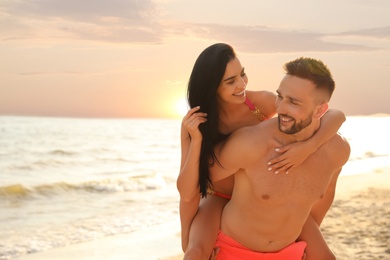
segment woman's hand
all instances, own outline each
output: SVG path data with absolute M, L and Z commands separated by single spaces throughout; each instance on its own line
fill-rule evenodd
M 269 167 L 268 170 L 273 171 L 277 174 L 283 172 L 287 174 L 296 167 L 300 165 L 308 156 L 314 152 L 313 150 L 314 148 L 305 144 L 305 142 L 295 142 L 297 143 L 292 143 L 282 147 L 274 149 L 275 151 L 281 154 L 268 162 Z
M 202 135 L 199 129 L 199 125 L 206 122 L 207 118 L 206 119 L 207 114 L 202 112 L 197 112 L 201 108 L 198 106 L 189 110 L 185 116 L 183 118 L 182 123 L 184 127 L 187 131 L 191 138 L 192 139 L 201 139 Z

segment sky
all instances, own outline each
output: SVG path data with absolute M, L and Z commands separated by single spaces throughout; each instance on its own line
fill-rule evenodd
M 388 100 L 390 88 L 390 0 L 295 0 L 277 0 L 273 1 L 257 0 L 240 1 L 224 0 L 109 0 L 0 0 L 0 115 L 19 115 L 42 116 L 121 118 L 145 117 L 150 118 L 180 118 L 186 110 L 185 101 L 187 83 L 195 60 L 205 48 L 217 42 L 224 42 L 233 46 L 249 77 L 247 89 L 275 91 L 284 74 L 283 64 L 298 57 L 304 56 L 320 59 L 328 65 L 336 82 L 336 88 L 330 106 L 343 111 L 347 116 L 385 113 L 390 115 L 390 104 Z

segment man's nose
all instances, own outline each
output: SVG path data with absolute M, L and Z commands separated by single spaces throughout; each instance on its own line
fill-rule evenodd
M 276 113 L 279 114 L 285 114 L 285 102 L 284 102 L 281 100 L 277 99 L 275 102 L 276 109 Z

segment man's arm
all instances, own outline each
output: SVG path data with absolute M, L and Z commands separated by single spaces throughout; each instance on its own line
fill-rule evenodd
M 311 211 L 311 215 L 314 219 L 316 222 L 318 226 L 320 226 L 325 216 L 332 204 L 334 200 L 336 189 L 337 180 L 339 175 L 341 171 L 341 167 L 340 169 L 336 170 L 332 176 L 332 178 L 324 195 L 319 201 L 314 204 Z
M 334 173 L 326 191 L 323 197 L 313 205 L 311 212 L 303 228 L 298 240 L 307 242 L 307 248 L 305 249 L 306 255 L 306 260 L 322 260 L 322 259 L 326 260 L 335 259 L 335 257 L 330 249 L 327 244 L 322 234 L 320 229 L 320 225 L 325 216 L 332 204 L 335 196 L 336 185 L 338 177 L 341 171 L 341 168 L 334 172 Z
M 232 133 L 227 140 L 217 145 L 214 150 L 218 161 L 215 161 L 213 165 L 210 168 L 210 175 L 213 182 L 221 180 L 230 176 L 237 172 L 240 169 L 245 167 L 253 158 L 254 153 L 253 152 L 255 148 L 253 138 L 255 130 L 254 127 L 244 127 Z
M 337 181 L 343 166 L 348 160 L 350 155 L 350 148 L 349 144 L 346 139 L 341 136 L 337 135 L 329 141 L 330 150 L 327 152 L 332 155 L 328 157 L 328 164 L 334 165 L 335 169 L 333 173 L 329 184 L 325 193 L 323 197 L 312 206 L 311 214 L 319 226 L 333 202 L 335 195 Z
M 350 153 L 350 147 L 347 141 L 340 136 L 336 136 L 329 141 L 332 152 L 330 157 L 328 159 L 329 164 L 334 165 L 336 169 L 333 173 L 332 177 L 323 197 L 314 204 L 311 210 L 311 212 L 302 230 L 299 240 L 304 240 L 308 242 L 308 245 L 306 249 L 307 260 L 331 259 L 335 259 L 335 257 L 327 245 L 322 235 L 319 227 L 332 204 L 335 196 L 336 187 L 337 181 L 343 166 L 348 160 Z
M 346 119 L 346 118 L 343 112 L 338 110 L 333 109 L 329 109 L 323 116 L 321 119 L 321 125 L 317 132 L 313 136 L 313 137 L 303 142 L 298 142 L 287 145 L 279 148 L 278 151 L 281 155 L 269 161 L 270 166 L 270 170 L 274 170 L 279 172 L 290 171 L 301 164 L 307 157 L 313 153 L 322 145 L 331 138 L 336 135 L 339 129 L 343 123 Z

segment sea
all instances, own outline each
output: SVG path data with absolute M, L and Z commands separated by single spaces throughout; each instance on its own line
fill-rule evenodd
M 0 259 L 12 259 L 20 256 L 98 239 L 109 236 L 134 232 L 179 218 L 179 195 L 176 188 L 176 179 L 179 173 L 180 157 L 180 119 L 101 119 L 0 116 Z M 349 141 L 352 149 L 350 159 L 340 175 L 360 174 L 378 171 L 390 166 L 390 115 L 374 115 L 372 116 L 349 116 L 339 132 Z

